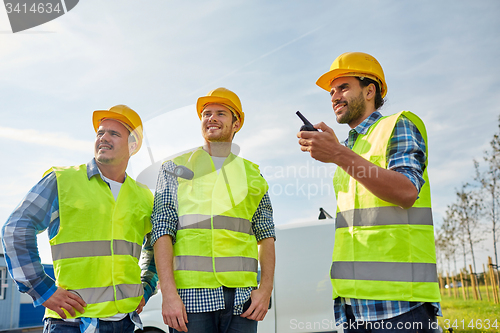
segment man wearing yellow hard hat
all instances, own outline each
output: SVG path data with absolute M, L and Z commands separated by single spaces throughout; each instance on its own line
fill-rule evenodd
M 42 180 L 34 186 L 9 218 L 2 230 L 2 239 L 9 270 L 20 291 L 28 294 L 33 298 L 34 306 L 45 306 L 44 332 L 85 332 L 106 331 L 133 332 L 136 325 L 143 328 L 138 314 L 157 286 L 157 279 L 151 245 L 142 246 L 152 228 L 150 218 L 153 202 L 152 192 L 125 174 L 129 158 L 141 148 L 143 136 L 141 119 L 135 111 L 124 105 L 118 105 L 106 110 L 94 111 L 93 116 L 93 126 L 96 132 L 94 157 L 89 163 L 70 167 L 53 167 L 47 171 Z M 56 281 L 46 274 L 41 264 L 37 249 L 36 234 L 48 229 Z M 141 267 L 138 262 L 142 252 Z
M 380 64 L 373 56 L 358 51 L 341 54 L 332 64 L 330 70 L 317 80 L 317 85 L 330 93 L 333 110 L 338 123 L 348 124 L 351 129 L 348 138 L 341 144 L 332 129 L 323 122 L 313 126 L 320 131 L 302 131 L 297 134 L 302 151 L 310 153 L 311 157 L 325 163 L 335 163 L 338 167 L 333 179 L 337 202 L 335 242 L 330 275 L 333 289 L 334 309 L 337 325 L 343 325 L 345 332 L 397 331 L 414 332 L 439 332 L 435 315 L 441 315 L 440 304 L 440 294 L 438 286 L 429 182 L 427 174 L 427 158 L 428 146 L 426 129 L 421 119 L 409 111 L 403 111 L 390 116 L 383 116 L 378 109 L 383 105 L 387 89 L 384 73 Z
M 203 333 L 208 332 L 257 332 L 257 321 L 263 320 L 267 312 L 273 286 L 275 254 L 274 250 L 275 232 L 267 183 L 261 175 L 257 165 L 232 153 L 231 146 L 234 135 L 242 128 L 245 116 L 238 96 L 226 88 L 217 88 L 197 100 L 197 112 L 200 119 L 204 145 L 164 163 L 159 174 L 152 217 L 153 228 L 152 239 L 163 298 L 162 311 L 164 322 L 175 332 Z M 261 282 L 257 285 L 258 265 L 259 261 L 261 266 Z M 189 176 L 180 175 L 179 168 L 189 171 Z

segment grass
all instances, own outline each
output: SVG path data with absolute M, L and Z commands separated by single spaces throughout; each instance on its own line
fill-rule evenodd
M 438 317 L 438 321 L 441 327 L 447 332 L 446 328 L 453 326 L 453 332 L 485 332 L 489 333 L 496 332 L 500 332 L 500 304 L 494 304 L 490 286 L 490 301 L 487 300 L 485 287 L 481 285 L 480 290 L 483 300 L 474 300 L 471 287 L 469 289 L 470 299 L 464 300 L 462 294 L 462 288 L 459 288 L 458 298 L 454 299 L 452 291 L 452 297 L 448 296 L 447 289 L 442 296 L 441 308 L 442 306 L 443 317 Z M 497 327 L 491 327 L 495 325 L 495 319 Z M 489 329 L 487 327 L 489 323 Z

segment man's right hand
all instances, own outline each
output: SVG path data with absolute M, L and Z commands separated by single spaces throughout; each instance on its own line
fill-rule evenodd
M 169 295 L 165 292 L 161 294 L 163 298 L 162 303 L 162 313 L 163 319 L 165 324 L 174 329 L 178 331 L 184 332 L 188 332 L 187 328 L 186 323 L 188 323 L 187 314 L 185 307 L 180 297 L 176 292 Z
M 63 309 L 67 311 L 71 316 L 75 316 L 75 309 L 81 313 L 85 313 L 84 307 L 87 306 L 86 302 L 77 295 L 62 288 L 58 287 L 55 293 L 46 301 L 42 305 L 51 310 L 55 311 L 62 319 L 66 319 L 67 317 L 63 310 Z

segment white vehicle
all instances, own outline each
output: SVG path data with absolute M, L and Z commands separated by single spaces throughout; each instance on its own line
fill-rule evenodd
M 162 300 L 161 291 L 158 291 L 158 293 L 150 298 L 148 302 L 143 309 L 140 315 L 143 326 L 143 330 L 135 330 L 136 333 L 142 332 L 157 333 L 169 333 L 168 326 L 164 322 L 161 314 L 161 310 Z
M 332 287 L 330 281 L 330 269 L 334 240 L 334 219 L 327 219 L 308 222 L 276 226 L 276 260 L 275 281 L 270 310 L 263 321 L 258 324 L 258 333 L 319 332 L 343 332 L 340 327 L 335 327 L 333 312 Z M 141 314 L 141 318 L 144 325 L 144 332 L 168 332 L 168 328 L 163 322 L 161 314 L 161 295 L 155 295 L 150 300 Z

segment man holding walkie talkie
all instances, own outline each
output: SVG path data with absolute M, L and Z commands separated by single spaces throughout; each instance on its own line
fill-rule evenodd
M 263 320 L 267 312 L 273 286 L 275 258 L 274 249 L 275 232 L 267 183 L 261 175 L 257 165 L 231 153 L 231 146 L 234 135 L 241 129 L 245 118 L 238 95 L 225 88 L 218 88 L 198 99 L 197 109 L 205 145 L 166 162 L 162 166 L 158 180 L 152 217 L 153 228 L 152 239 L 163 298 L 162 313 L 164 321 L 173 332 L 205 333 L 210 332 L 257 332 L 257 321 Z M 257 283 L 258 261 L 261 266 L 261 278 L 259 287 Z
M 333 109 L 338 123 L 348 124 L 351 129 L 346 140 L 341 144 L 332 129 L 322 122 L 313 126 L 318 131 L 302 130 L 297 134 L 302 151 L 310 153 L 311 157 L 325 163 L 335 163 L 338 167 L 333 180 L 337 201 L 336 229 L 331 274 L 336 324 L 343 325 L 345 332 L 438 332 L 436 315 L 440 315 L 440 296 L 437 277 L 429 182 L 427 175 L 427 136 L 424 124 L 415 114 L 407 111 L 384 117 L 378 110 L 384 103 L 387 87 L 382 68 L 376 59 L 367 53 L 349 52 L 341 55 L 333 62 L 330 70 L 318 79 L 317 85 L 330 92 Z

